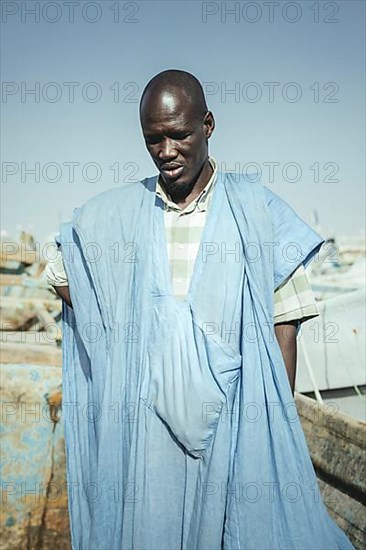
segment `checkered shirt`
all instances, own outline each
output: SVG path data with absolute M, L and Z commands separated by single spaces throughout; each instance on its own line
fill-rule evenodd
M 183 300 L 187 294 L 206 219 L 212 196 L 212 192 L 217 179 L 218 167 L 217 162 L 210 156 L 209 161 L 213 169 L 213 174 L 205 187 L 197 198 L 184 208 L 180 207 L 169 198 L 162 186 L 161 175 L 158 179 L 156 193 L 164 203 L 164 219 L 173 291 L 174 296 L 179 300 Z M 274 322 L 278 323 L 304 319 L 319 315 L 317 307 L 304 267 L 300 265 L 294 272 L 274 293 Z
M 209 161 L 213 169 L 213 173 L 208 183 L 197 198 L 184 208 L 180 207 L 169 198 L 162 187 L 161 175 L 158 179 L 156 193 L 164 203 L 164 219 L 173 291 L 174 296 L 179 300 L 183 300 L 187 294 L 209 207 L 212 196 L 212 192 L 217 179 L 218 165 L 213 158 L 209 156 Z M 319 315 L 317 307 L 304 267 L 300 265 L 293 273 L 274 293 L 274 322 L 278 323 L 296 320 L 304 320 Z M 60 250 L 57 260 L 47 264 L 44 277 L 47 283 L 53 286 L 67 286 L 68 282 Z

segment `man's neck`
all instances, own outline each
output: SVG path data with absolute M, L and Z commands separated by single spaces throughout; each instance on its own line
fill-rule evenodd
M 207 160 L 201 171 L 194 187 L 189 195 L 185 199 L 177 201 L 174 200 L 174 197 L 171 197 L 173 201 L 182 209 L 186 208 L 186 207 L 198 197 L 206 186 L 210 179 L 213 173 L 213 169 L 208 159 Z

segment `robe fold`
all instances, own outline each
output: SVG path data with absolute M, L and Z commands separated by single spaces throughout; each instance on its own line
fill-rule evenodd
M 72 542 L 73 550 L 271 549 L 353 549 L 352 544 L 327 513 L 318 486 L 273 326 L 273 291 L 302 263 L 307 265 L 324 242 L 285 202 L 260 183 L 236 175 L 219 172 L 186 299 L 180 302 L 173 297 L 161 199 L 155 195 L 157 176 L 102 193 L 75 211 L 72 223 L 62 224 L 60 238 L 73 308 L 63 305 L 63 405 Z

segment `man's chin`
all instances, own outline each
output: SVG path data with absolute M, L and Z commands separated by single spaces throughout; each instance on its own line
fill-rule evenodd
M 194 183 L 189 182 L 188 184 L 184 177 L 180 177 L 175 180 L 165 180 L 163 177 L 163 181 L 166 192 L 172 197 L 174 201 L 181 201 L 185 199 L 189 195 L 193 189 Z

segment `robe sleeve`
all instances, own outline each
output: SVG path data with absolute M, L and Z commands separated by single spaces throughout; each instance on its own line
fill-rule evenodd
M 303 221 L 287 203 L 277 195 L 264 186 L 273 228 L 273 242 L 265 244 L 269 247 L 270 260 L 274 262 L 274 282 L 275 290 L 302 264 L 306 267 L 314 257 L 322 246 L 324 239 L 310 227 L 307 223 Z

